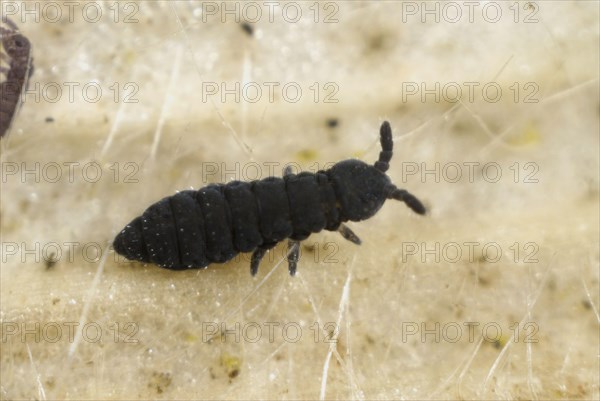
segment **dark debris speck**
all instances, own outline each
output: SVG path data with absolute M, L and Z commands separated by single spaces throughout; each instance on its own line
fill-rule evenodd
M 250 24 L 246 22 L 242 22 L 241 25 L 242 30 L 248 34 L 249 36 L 253 36 L 254 32 L 254 27 Z
M 332 128 L 334 128 L 338 126 L 339 124 L 339 120 L 336 118 L 330 118 L 326 120 L 326 123 L 327 127 Z

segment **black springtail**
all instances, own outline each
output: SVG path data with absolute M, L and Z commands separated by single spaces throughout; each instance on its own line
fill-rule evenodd
M 179 270 L 193 268 L 203 268 L 212 263 L 223 263 L 242 252 L 253 252 L 251 260 L 251 274 L 255 275 L 263 255 L 279 242 L 288 239 L 288 261 L 290 274 L 295 275 L 299 252 L 299 242 L 322 230 L 339 231 L 344 238 L 358 245 L 361 240 L 343 223 L 349 221 L 362 221 L 374 216 L 387 199 L 401 200 L 416 213 L 423 215 L 427 211 L 418 199 L 404 189 L 398 189 L 386 174 L 393 152 L 393 143 L 390 125 L 386 120 L 380 127 L 381 152 L 378 159 L 372 166 L 354 158 L 338 162 L 332 168 L 314 173 L 306 172 L 292 174 L 290 170 L 285 170 L 283 178 L 271 177 L 250 182 L 233 181 L 226 184 L 212 184 L 198 190 L 186 190 L 158 201 L 129 223 L 117 236 L 113 243 L 115 251 L 129 259 L 156 264 L 167 269 Z

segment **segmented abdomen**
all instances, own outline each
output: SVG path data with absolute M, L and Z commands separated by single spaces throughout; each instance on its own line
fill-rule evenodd
M 202 268 L 211 263 L 224 263 L 240 252 L 249 252 L 259 247 L 269 248 L 287 238 L 302 240 L 323 229 L 336 230 L 341 222 L 336 194 L 326 172 L 287 175 L 283 178 L 272 177 L 251 182 L 234 181 L 227 184 L 212 184 L 197 191 L 190 190 L 165 198 L 149 207 L 141 216 L 133 220 L 116 238 L 114 244 L 115 250 L 129 259 L 151 262 L 170 269 Z

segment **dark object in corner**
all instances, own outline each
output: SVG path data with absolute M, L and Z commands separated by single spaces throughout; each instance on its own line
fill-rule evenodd
M 21 97 L 23 92 L 27 87 L 28 81 L 33 72 L 33 60 L 31 56 L 31 45 L 28 39 L 19 32 L 18 28 L 12 21 L 5 17 L 2 17 L 0 28 L 0 42 L 2 45 L 2 51 L 0 54 L 0 75 L 6 78 L 0 84 L 0 138 L 7 134 L 13 119 L 22 102 Z

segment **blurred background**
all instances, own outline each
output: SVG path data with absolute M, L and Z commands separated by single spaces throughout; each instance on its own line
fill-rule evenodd
M 9 399 L 599 399 L 599 343 L 599 11 L 597 2 L 362 2 L 256 2 L 136 1 L 63 3 L 2 1 L 0 9 L 32 43 L 35 70 L 8 135 L 2 138 L 0 316 L 2 325 L 0 396 Z M 396 142 L 389 177 L 425 202 L 429 215 L 419 217 L 399 202 L 389 201 L 373 219 L 349 225 L 364 243 L 357 247 L 334 232 L 317 233 L 302 243 L 297 277 L 287 274 L 286 243 L 267 254 L 256 277 L 249 276 L 249 254 L 204 270 L 175 272 L 122 259 L 108 246 L 122 227 L 162 197 L 212 183 L 280 176 L 285 166 L 313 172 L 352 156 L 373 163 L 379 154 L 379 125 L 390 120 Z

